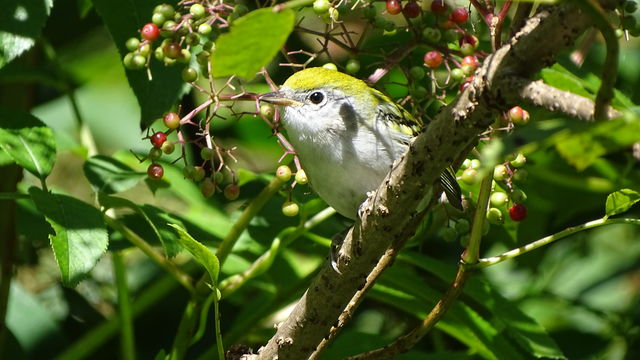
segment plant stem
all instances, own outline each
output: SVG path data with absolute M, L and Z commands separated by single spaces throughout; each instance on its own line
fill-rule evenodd
M 123 360 L 135 360 L 136 356 L 133 319 L 127 281 L 127 270 L 123 260 L 123 254 L 119 251 L 114 251 L 112 254 L 112 258 L 115 276 L 117 291 L 119 314 L 121 325 L 121 355 Z
M 469 243 L 465 251 L 462 256 L 463 261 L 468 264 L 472 264 L 477 262 L 479 257 L 479 252 L 483 229 L 486 218 L 487 208 L 491 192 L 491 186 L 493 179 L 493 171 L 490 171 L 482 180 L 479 193 L 471 231 Z
M 605 217 L 603 218 L 587 222 L 578 226 L 570 227 L 557 233 L 545 237 L 518 248 L 506 252 L 500 255 L 488 258 L 480 259 L 477 263 L 465 265 L 466 267 L 475 268 L 483 268 L 500 263 L 506 260 L 511 259 L 551 243 L 555 241 L 576 233 L 585 230 L 606 225 L 617 224 L 631 224 L 640 225 L 640 219 L 618 218 L 610 219 Z
M 310 5 L 315 1 L 313 0 L 292 0 L 287 2 L 275 5 L 273 8 L 274 12 L 279 12 L 286 9 L 293 9 L 303 7 L 309 5 Z
M 189 275 L 184 272 L 173 263 L 160 254 L 149 244 L 141 237 L 129 228 L 116 219 L 104 214 L 103 217 L 105 223 L 113 229 L 119 232 L 154 261 L 173 276 L 179 283 L 191 293 L 194 293 L 193 280 Z

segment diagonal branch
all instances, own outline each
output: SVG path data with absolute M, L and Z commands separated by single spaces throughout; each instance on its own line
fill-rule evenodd
M 573 44 L 576 38 L 590 25 L 589 17 L 570 2 L 559 5 L 541 8 L 508 43 L 486 59 L 485 64 L 475 77 L 472 83 L 458 98 L 439 113 L 424 133 L 414 139 L 407 153 L 396 162 L 392 171 L 373 195 L 369 197 L 362 208 L 362 217 L 348 233 L 339 255 L 338 264 L 341 274 L 334 272 L 328 263 L 320 272 L 286 321 L 280 324 L 276 333 L 254 358 L 263 359 L 307 359 L 321 342 L 359 289 L 366 287 L 367 277 L 391 244 L 406 238 L 413 234 L 420 220 L 420 215 L 425 207 L 422 203 L 425 194 L 435 195 L 434 184 L 443 170 L 466 150 L 467 145 L 475 141 L 477 136 L 488 127 L 498 113 L 505 109 L 509 79 L 514 77 L 529 78 L 542 68 L 551 64 L 558 52 Z

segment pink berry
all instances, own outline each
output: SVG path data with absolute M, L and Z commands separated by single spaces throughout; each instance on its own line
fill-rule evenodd
M 441 65 L 441 64 L 443 60 L 442 55 L 437 51 L 433 50 L 428 52 L 424 55 L 424 61 L 425 65 L 431 68 L 435 68 Z
M 158 180 L 162 178 L 164 173 L 163 167 L 160 164 L 154 163 L 148 167 L 147 172 L 149 178 L 154 180 Z
M 517 222 L 521 221 L 525 219 L 527 215 L 527 209 L 525 205 L 519 203 L 514 205 L 509 209 L 509 213 L 512 220 Z
M 469 15 L 468 11 L 464 8 L 456 8 L 458 9 L 454 9 L 450 15 L 450 19 L 456 23 L 461 24 L 465 23 L 468 19 Z
M 402 11 L 402 7 L 400 1 L 398 0 L 387 0 L 386 3 L 386 8 L 388 13 L 394 15 L 398 14 Z
M 160 33 L 158 27 L 153 23 L 147 23 L 142 27 L 141 32 L 141 36 L 146 40 L 150 41 L 154 41 L 158 38 Z

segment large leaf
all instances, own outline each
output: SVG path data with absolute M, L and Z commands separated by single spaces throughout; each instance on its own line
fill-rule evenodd
M 176 224 L 169 224 L 169 226 L 173 227 L 178 234 L 180 243 L 190 252 L 199 263 L 203 265 L 209 274 L 212 282 L 215 286 L 219 275 L 220 265 L 217 257 L 211 250 L 201 243 L 197 241 L 182 227 Z
M 136 185 L 146 174 L 135 171 L 125 164 L 117 160 L 109 157 L 99 155 L 91 158 L 86 161 L 83 167 L 85 175 L 96 192 L 102 192 L 108 194 L 118 193 L 129 189 Z
M 611 121 L 603 122 L 585 128 L 578 131 L 561 133 L 554 137 L 556 148 L 563 157 L 578 170 L 583 170 L 588 167 L 597 159 L 606 154 L 623 149 L 640 140 L 640 122 L 633 120 L 629 121 L 623 118 L 619 118 Z
M 28 0 L 3 0 L 0 12 L 0 69 L 14 59 L 32 47 L 40 36 L 41 30 L 45 24 L 53 4 L 53 0 L 42 0 L 38 1 Z
M 640 201 L 640 194 L 636 191 L 629 189 L 622 189 L 611 194 L 607 197 L 606 204 L 606 216 L 613 216 L 625 212 L 635 204 Z
M 175 66 L 165 66 L 152 58 L 150 67 L 153 78 L 150 82 L 145 71 L 141 70 L 137 71 L 126 70 L 126 74 L 130 85 L 136 96 L 141 109 L 141 123 L 146 126 L 150 124 L 154 119 L 159 117 L 166 111 L 185 93 L 187 88 L 180 75 L 181 67 Z M 139 36 L 138 30 L 145 24 L 150 22 L 153 9 L 159 2 L 154 0 L 94 0 L 93 4 L 110 32 L 117 47 L 122 57 L 128 52 L 124 44 L 128 38 Z M 175 3 L 175 1 L 168 1 L 168 3 Z M 160 45 L 158 41 L 154 46 Z
M 46 178 L 50 173 L 54 165 L 56 153 L 56 147 L 53 132 L 37 118 L 28 113 L 9 108 L 0 107 L 0 146 L 7 154 L 11 156 L 16 163 L 34 175 L 42 179 Z
M 61 272 L 61 278 L 64 285 L 69 286 L 74 286 L 86 276 L 106 250 L 108 243 L 108 235 L 100 211 L 88 204 L 70 196 L 55 194 L 32 187 L 29 192 L 38 209 L 53 228 L 55 234 L 49 236 L 56 259 Z
M 283 45 L 293 29 L 295 16 L 292 10 L 286 10 L 279 12 L 275 12 L 270 8 L 264 8 L 253 11 L 234 22 L 229 33 L 221 35 L 216 42 L 216 49 L 211 56 L 212 74 L 217 77 L 236 75 L 248 80 L 252 79 L 260 69 L 268 64 Z

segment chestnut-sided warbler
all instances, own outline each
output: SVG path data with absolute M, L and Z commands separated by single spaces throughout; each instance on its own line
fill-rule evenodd
M 261 100 L 282 106 L 282 123 L 314 190 L 339 213 L 348 218 L 355 219 L 360 205 L 365 199 L 368 192 L 376 189 L 390 170 L 392 165 L 407 149 L 410 139 L 422 130 L 422 123 L 378 90 L 370 87 L 363 81 L 338 71 L 318 67 L 302 70 L 289 77 L 277 92 L 261 95 Z M 460 191 L 453 172 L 449 168 L 441 176 L 441 182 L 450 203 L 460 209 Z

